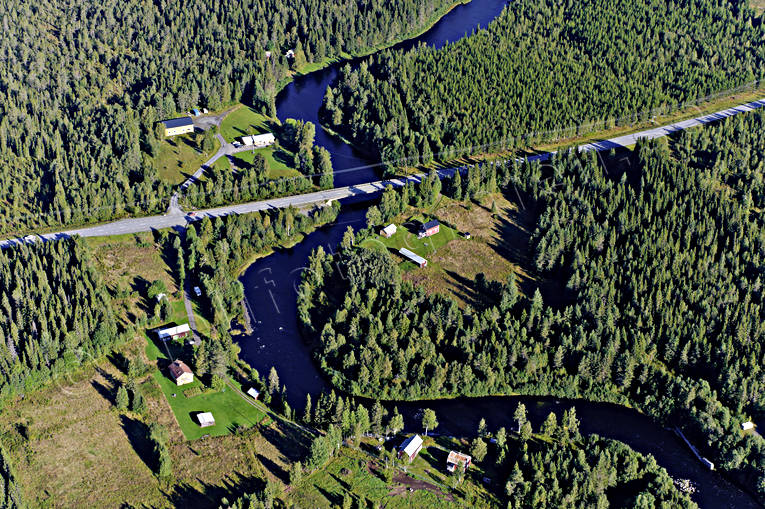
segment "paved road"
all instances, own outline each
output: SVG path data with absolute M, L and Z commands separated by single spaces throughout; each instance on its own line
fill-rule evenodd
M 40 235 L 44 240 L 53 240 L 78 235 L 85 237 L 106 236 L 134 233 L 166 228 L 184 228 L 189 222 L 199 220 L 205 216 L 216 217 L 232 214 L 242 214 L 271 209 L 292 206 L 298 207 L 382 191 L 387 185 L 400 186 L 409 181 L 419 181 L 423 174 L 405 178 L 379 181 L 311 193 L 220 207 L 204 210 L 191 214 L 183 214 L 177 206 L 165 215 L 126 219 L 101 225 Z M 765 107 L 765 98 L 759 100 L 710 114 L 664 126 L 601 141 L 592 142 L 579 147 L 579 151 L 608 150 L 614 148 L 633 146 L 640 138 L 652 139 L 662 137 L 693 127 L 704 125 L 732 116 Z M 212 162 L 223 155 L 252 149 L 250 147 L 235 147 L 227 143 L 211 158 Z M 40 239 L 31 236 L 23 238 L 8 239 L 0 241 L 0 249 L 26 242 L 33 242 Z M 549 152 L 529 157 L 528 160 L 547 160 L 556 152 Z M 452 168 L 439 171 L 440 176 L 451 176 L 457 168 Z M 204 171 L 204 165 L 195 175 Z

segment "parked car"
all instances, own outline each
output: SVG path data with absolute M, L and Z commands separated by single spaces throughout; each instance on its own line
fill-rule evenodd
M 197 286 L 196 286 L 192 288 L 197 297 L 201 297 L 202 293 L 200 288 Z

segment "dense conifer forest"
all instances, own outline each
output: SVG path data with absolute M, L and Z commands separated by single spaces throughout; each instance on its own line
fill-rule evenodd
M 159 181 L 153 159 L 160 145 L 155 122 L 182 113 L 196 106 L 217 109 L 232 101 L 244 100 L 272 113 L 277 84 L 287 76 L 291 68 L 345 53 L 355 53 L 399 38 L 423 24 L 451 2 L 415 0 L 387 1 L 252 0 L 247 2 L 198 0 L 182 3 L 165 0 L 155 2 L 123 1 L 34 3 L 11 0 L 0 15 L 0 164 L 4 168 L 0 181 L 0 231 L 12 231 L 26 227 L 102 220 L 128 213 L 160 211 L 167 206 L 168 187 Z M 296 58 L 288 60 L 284 54 L 294 48 Z
M 618 123 L 644 120 L 680 104 L 762 78 L 765 59 L 765 27 L 744 0 L 711 1 L 626 0 L 585 2 L 523 0 L 510 2 L 503 13 L 490 26 L 439 50 L 424 46 L 409 52 L 384 51 L 352 71 L 347 65 L 337 86 L 328 88 L 324 101 L 324 122 L 359 145 L 368 148 L 385 161 L 429 162 L 433 154 L 458 155 L 521 146 L 610 127 Z
M 459 308 L 455 301 L 402 282 L 397 264 L 389 253 L 356 248 L 348 238 L 341 253 L 331 257 L 319 250 L 313 255 L 298 298 L 299 315 L 307 330 L 319 337 L 318 360 L 335 385 L 354 393 L 390 399 L 516 393 L 577 397 L 633 404 L 669 425 L 680 427 L 720 469 L 731 472 L 765 499 L 765 441 L 759 436 L 741 433 L 740 422 L 765 413 L 765 348 L 762 281 L 765 231 L 762 222 L 765 114 L 759 112 L 729 119 L 713 127 L 685 132 L 676 139 L 640 143 L 635 152 L 622 160 L 618 171 L 600 164 L 597 153 L 563 154 L 548 166 L 514 163 L 475 169 L 466 179 L 444 185 L 447 194 L 464 196 L 500 185 L 535 211 L 538 219 L 529 243 L 535 271 L 543 278 L 560 281 L 564 296 L 556 295 L 556 304 L 546 303 L 538 288 L 523 296 L 513 274 L 506 284 L 488 288 L 494 300 L 481 308 Z M 430 194 L 388 191 L 379 208 L 393 215 Z
M 82 363 L 107 352 L 119 338 L 119 332 L 110 302 L 111 298 L 101 276 L 90 261 L 87 247 L 79 240 L 64 240 L 55 242 L 25 246 L 0 251 L 0 395 L 3 399 L 36 389 L 53 377 L 72 370 Z

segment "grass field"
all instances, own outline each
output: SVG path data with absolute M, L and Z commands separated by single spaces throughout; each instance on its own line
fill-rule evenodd
M 271 180 L 282 177 L 292 177 L 302 175 L 299 171 L 291 167 L 292 161 L 292 154 L 282 148 L 267 147 L 251 151 L 240 152 L 234 155 L 234 159 L 246 164 L 252 164 L 255 154 L 259 154 L 265 157 L 269 169 L 268 176 Z
M 180 184 L 200 167 L 218 148 L 218 142 L 211 153 L 205 153 L 197 146 L 193 134 L 165 138 L 160 145 L 160 149 L 155 161 L 157 166 L 159 178 L 164 181 L 174 185 Z
M 181 507 L 218 508 L 222 497 L 235 498 L 256 488 L 255 479 L 263 476 L 281 483 L 287 482 L 290 462 L 304 458 L 309 440 L 297 426 L 277 418 L 269 426 L 253 428 L 244 433 L 187 441 L 177 424 L 174 415 L 153 375 L 149 374 L 140 380 L 147 407 L 143 415 L 117 412 L 112 403 L 117 384 L 125 381 L 121 358 L 141 356 L 145 359 L 146 339 L 141 337 L 124 346 L 117 354 L 101 359 L 68 378 L 32 394 L 3 409 L 0 415 L 0 439 L 9 455 L 24 498 L 30 507 L 96 507 L 107 508 L 130 507 Z M 148 437 L 148 425 L 156 421 L 168 429 L 173 476 L 169 484 L 161 483 L 154 474 L 153 446 Z
M 376 459 L 377 454 L 371 440 L 366 439 L 361 445 L 362 450 L 346 447 L 326 466 L 305 479 L 289 493 L 288 502 L 300 507 L 332 508 L 341 506 L 344 496 L 350 496 L 359 507 L 382 507 L 391 508 L 428 507 L 434 509 L 452 507 L 496 507 L 496 497 L 484 488 L 480 482 L 485 473 L 480 467 L 471 467 L 464 481 L 460 483 L 445 472 L 445 459 L 449 449 L 465 450 L 468 445 L 439 439 L 444 444 L 436 444 L 432 438 L 425 438 L 425 445 L 412 463 L 402 462 L 396 464 L 406 469 L 407 474 L 400 470 L 394 476 L 392 482 L 387 483 L 383 474 L 384 463 Z
M 274 120 L 256 111 L 252 108 L 246 105 L 242 105 L 224 117 L 220 127 L 220 133 L 228 143 L 232 143 L 235 139 L 246 135 L 259 134 L 272 131 L 270 125 Z
M 421 270 L 396 253 L 392 255 L 401 261 L 405 279 L 423 287 L 429 293 L 439 293 L 453 297 L 461 304 L 479 304 L 485 298 L 476 290 L 474 282 L 478 273 L 483 273 L 488 280 L 505 282 L 510 273 L 515 272 L 522 282 L 531 282 L 538 279 L 524 269 L 530 264 L 527 251 L 529 231 L 533 224 L 533 217 L 519 209 L 499 193 L 484 198 L 477 203 L 460 202 L 444 197 L 429 210 L 412 212 L 397 219 L 398 232 L 389 240 L 377 234 L 361 243 L 362 247 L 384 249 L 397 252 L 399 248 L 405 247 L 426 258 L 429 264 Z M 437 236 L 421 239 L 401 226 L 404 221 L 411 219 L 424 219 L 423 212 L 441 221 L 441 230 Z M 497 206 L 497 215 L 491 213 L 492 202 Z M 468 240 L 462 235 L 468 231 L 472 236 Z
M 103 274 L 107 285 L 115 296 L 113 301 L 120 316 L 127 323 L 135 324 L 139 319 L 151 315 L 154 303 L 144 299 L 145 292 L 153 282 L 159 280 L 163 282 L 168 290 L 167 297 L 171 304 L 173 320 L 187 321 L 182 299 L 175 276 L 163 257 L 159 245 L 155 243 L 152 231 L 133 234 L 129 234 L 110 237 L 92 237 L 84 239 L 93 252 L 93 260 L 99 272 Z

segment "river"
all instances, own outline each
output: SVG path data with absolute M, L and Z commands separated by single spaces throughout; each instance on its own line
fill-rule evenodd
M 525 402 L 533 426 L 537 429 L 549 412 L 554 411 L 560 417 L 564 410 L 575 406 L 582 433 L 593 433 L 622 441 L 640 453 L 651 454 L 675 478 L 688 478 L 698 487 L 693 499 L 704 509 L 761 507 L 753 498 L 717 474 L 704 468 L 676 436 L 648 417 L 634 410 L 610 404 L 563 400 L 546 397 L 486 397 L 397 404 L 405 418 L 407 429 L 419 431 L 414 422 L 414 414 L 423 407 L 436 410 L 439 422 L 438 432 L 456 435 L 474 435 L 480 419 L 485 418 L 490 430 L 511 426 L 512 414 L 518 402 Z M 296 310 L 296 288 L 311 251 L 321 245 L 328 252 L 334 251 L 348 225 L 357 230 L 364 227 L 365 204 L 357 199 L 345 204 L 337 222 L 309 234 L 304 241 L 289 249 L 281 250 L 252 264 L 241 276 L 247 303 L 252 312 L 253 333 L 236 339 L 242 349 L 241 358 L 265 376 L 273 365 L 287 389 L 289 404 L 300 413 L 307 394 L 315 395 L 328 388 L 298 330 Z M 398 44 L 395 48 L 404 52 L 421 42 L 438 47 L 455 40 L 479 26 L 485 26 L 500 13 L 505 4 L 505 0 L 473 0 L 469 4 L 458 6 L 421 37 Z M 307 75 L 298 77 L 281 92 L 277 99 L 277 112 L 280 119 L 297 118 L 318 123 L 318 112 L 327 86 L 337 79 L 338 70 L 346 61 Z M 345 186 L 376 180 L 377 174 L 369 167 L 375 161 L 321 129 L 317 129 L 316 143 L 330 150 L 335 171 L 335 186 Z M 356 66 L 358 59 L 349 62 Z

